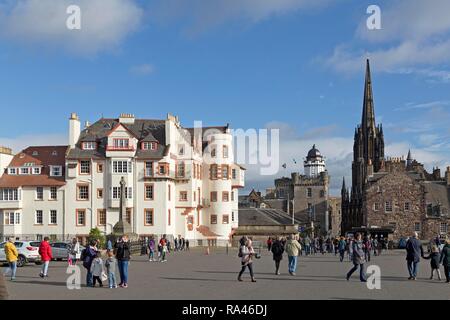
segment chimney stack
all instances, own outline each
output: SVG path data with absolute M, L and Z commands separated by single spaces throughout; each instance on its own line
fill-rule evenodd
M 80 122 L 80 121 L 77 114 L 72 112 L 69 121 L 69 145 L 71 149 L 75 148 L 76 145 L 79 139 L 81 131 Z

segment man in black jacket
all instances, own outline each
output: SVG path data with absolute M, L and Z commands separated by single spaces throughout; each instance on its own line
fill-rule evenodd
M 419 239 L 418 240 L 418 235 L 416 231 L 413 235 L 413 237 L 409 239 L 406 245 L 407 257 L 406 257 L 408 269 L 410 277 L 409 276 L 408 280 L 416 280 L 417 276 L 418 268 L 420 260 L 420 257 L 423 257 L 423 250 L 422 245 Z
M 116 258 L 118 260 L 118 264 L 121 281 L 119 286 L 123 288 L 128 288 L 128 266 L 131 254 L 130 249 L 130 243 L 127 235 L 125 235 L 115 244 Z

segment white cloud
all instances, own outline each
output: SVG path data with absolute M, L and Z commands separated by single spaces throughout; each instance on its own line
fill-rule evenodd
M 154 72 L 154 66 L 150 64 L 144 64 L 140 65 L 133 66 L 130 68 L 130 72 L 135 75 L 142 76 L 148 75 Z
M 326 64 L 339 72 L 351 73 L 360 71 L 364 66 L 363 60 L 370 56 L 376 72 L 401 73 L 416 74 L 431 81 L 450 82 L 450 71 L 444 68 L 450 63 L 450 57 L 448 53 L 450 49 L 450 19 L 447 18 L 450 11 L 450 2 L 446 0 L 435 0 L 431 6 L 428 0 L 398 0 L 382 7 L 382 30 L 367 30 L 366 25 L 367 16 L 362 19 L 356 32 L 356 36 L 351 45 L 342 44 L 337 46 L 331 56 L 326 59 Z M 375 49 L 367 49 L 375 45 Z
M 51 146 L 68 145 L 68 136 L 61 134 L 36 134 L 32 135 L 26 135 L 18 136 L 14 138 L 6 138 L 0 137 L 0 146 L 8 147 L 12 149 L 15 154 L 26 148 L 30 146 Z
M 226 22 L 240 20 L 256 23 L 269 17 L 294 12 L 298 10 L 319 8 L 334 2 L 330 0 L 231 0 L 165 0 L 157 3 L 151 11 L 155 20 L 164 23 L 172 22 L 181 18 L 187 20 L 187 29 L 190 34 L 201 33 Z
M 21 43 L 47 47 L 50 45 L 56 47 L 61 47 L 75 54 L 91 55 L 102 51 L 116 49 L 130 33 L 134 32 L 139 26 L 143 15 L 143 11 L 134 0 L 57 0 L 21 0 L 19 1 L 8 1 L 0 6 L 0 37 L 12 41 Z M 66 21 L 69 16 L 66 12 L 68 5 L 78 5 L 81 9 L 81 30 L 69 30 L 66 26 Z

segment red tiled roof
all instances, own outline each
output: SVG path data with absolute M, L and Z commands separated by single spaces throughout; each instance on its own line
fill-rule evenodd
M 0 188 L 16 188 L 26 186 L 40 186 L 44 187 L 49 186 L 61 186 L 65 185 L 64 177 L 51 177 L 47 175 L 12 175 L 4 174 L 0 179 Z
M 0 179 L 0 188 L 15 188 L 23 186 L 61 186 L 65 185 L 64 173 L 65 159 L 66 152 L 68 147 L 66 146 L 44 146 L 42 147 L 30 147 L 15 155 L 8 167 L 22 167 L 28 163 L 32 163 L 36 166 L 42 166 L 41 175 L 10 175 L 6 172 Z M 63 177 L 50 177 L 50 166 L 61 166 L 63 169 Z

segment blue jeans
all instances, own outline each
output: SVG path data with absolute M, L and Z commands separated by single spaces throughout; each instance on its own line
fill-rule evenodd
M 354 272 L 358 269 L 358 265 L 360 268 L 360 281 L 364 281 L 363 282 L 367 281 L 366 276 L 364 269 L 364 264 L 354 264 L 354 267 L 349 271 L 347 275 L 347 279 L 349 279 Z
M 297 268 L 297 261 L 298 257 L 296 256 L 288 256 L 288 271 L 291 273 L 295 273 Z
M 6 272 L 7 273 L 10 269 L 11 271 L 11 280 L 14 280 L 16 277 L 17 265 L 17 261 L 13 261 L 15 262 L 9 262 L 9 266 Z
M 113 272 L 109 272 L 108 275 L 108 283 L 110 288 L 118 286 L 117 285 L 115 277 L 115 273 Z
M 410 275 L 410 277 L 415 278 L 417 277 L 419 262 L 409 261 L 407 261 L 408 270 Z
M 86 283 L 87 287 L 93 287 L 93 274 L 88 270 L 87 269 Z
M 149 259 L 153 260 L 154 258 L 154 250 L 150 249 L 149 255 Z
M 43 263 L 41 274 L 44 276 L 47 276 L 48 274 L 48 270 L 50 261 L 46 261 L 44 262 Z
M 120 284 L 127 284 L 128 282 L 128 267 L 129 261 L 121 260 L 120 260 L 119 259 L 118 264 L 120 276 L 120 280 L 121 280 Z

